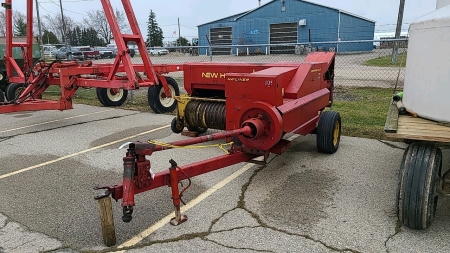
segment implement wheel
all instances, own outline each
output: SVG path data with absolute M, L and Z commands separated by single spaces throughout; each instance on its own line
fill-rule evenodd
M 5 98 L 3 93 L 4 92 L 0 90 L 0 103 L 5 102 Z
M 97 88 L 96 92 L 98 100 L 105 106 L 120 106 L 126 101 L 128 93 L 128 90 L 123 89 L 109 88 Z
M 172 132 L 178 134 L 182 132 L 184 127 L 182 122 L 181 121 L 178 125 L 177 122 L 178 124 L 177 119 L 177 117 L 174 117 L 171 123 L 171 128 Z
M 428 228 L 432 223 L 434 219 L 438 200 L 437 189 L 439 186 L 439 177 L 441 172 L 442 162 L 442 154 L 440 149 L 432 143 L 413 143 L 408 147 L 404 153 L 399 172 L 397 193 L 396 200 L 396 208 L 398 219 L 406 226 L 410 228 L 419 230 Z
M 148 103 L 152 110 L 156 113 L 167 113 L 172 112 L 176 109 L 177 105 L 177 101 L 175 100 L 174 96 L 180 96 L 179 88 L 177 83 L 174 79 L 170 77 L 166 77 L 169 89 L 172 97 L 166 97 L 162 84 L 152 86 L 148 88 Z
M 109 196 L 107 196 L 97 199 L 99 206 L 100 219 L 101 223 L 103 241 L 106 246 L 108 247 L 112 246 L 116 244 L 116 239 L 114 223 L 111 199 Z
M 17 83 L 10 83 L 6 88 L 5 95 L 6 93 L 6 98 L 10 101 L 14 100 L 20 96 L 26 88 L 27 87 L 23 84 Z
M 334 111 L 323 111 L 320 117 L 317 128 L 316 135 L 317 145 L 318 151 L 322 153 L 333 154 L 338 150 L 340 141 L 341 133 L 341 118 L 339 113 Z

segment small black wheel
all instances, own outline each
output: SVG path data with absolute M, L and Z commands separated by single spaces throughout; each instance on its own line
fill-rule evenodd
M 10 101 L 14 100 L 20 96 L 26 88 L 27 87 L 23 84 L 17 83 L 10 83 L 6 88 L 5 95 L 6 93 L 6 98 Z
M 316 134 L 316 138 L 318 151 L 322 153 L 333 154 L 338 150 L 340 141 L 341 133 L 341 118 L 339 113 L 334 111 L 324 111 L 320 116 L 317 128 Z
M 6 102 L 5 101 L 5 97 L 3 93 L 4 92 L 0 90 L 0 103 Z
M 128 93 L 128 90 L 123 89 L 107 88 L 97 88 L 97 96 L 100 102 L 101 103 L 105 106 L 120 106 L 126 101 Z
M 0 71 L 0 82 L 2 82 L 6 80 L 6 72 L 4 71 Z
M 111 200 L 112 199 L 108 196 L 97 200 L 99 205 L 100 220 L 101 224 L 103 241 L 106 246 L 108 247 L 112 246 L 116 244 L 116 239 L 114 221 L 112 207 Z
M 177 117 L 174 117 L 171 123 L 171 128 L 172 132 L 177 134 L 182 132 L 184 127 L 183 124 L 183 122 L 179 122 L 179 124 L 177 124 L 178 122 Z
M 434 219 L 438 200 L 437 187 L 439 187 L 439 178 L 442 166 L 442 152 L 437 146 L 431 143 L 421 142 L 412 144 L 405 150 L 399 172 L 396 199 L 396 210 L 399 221 L 404 225 L 410 228 L 419 230 L 428 228 L 432 223 Z
M 163 87 L 161 84 L 149 87 L 148 92 L 148 102 L 153 111 L 156 113 L 167 113 L 172 112 L 176 109 L 177 105 L 177 100 L 176 102 L 175 96 L 179 96 L 180 94 L 178 85 L 174 79 L 170 77 L 166 77 L 169 89 L 172 97 L 168 98 L 165 94 Z M 154 111 L 153 106 L 155 109 Z

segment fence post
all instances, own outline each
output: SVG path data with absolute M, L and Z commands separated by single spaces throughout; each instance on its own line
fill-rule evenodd
M 247 57 L 249 54 L 249 48 L 247 46 Z
M 210 61 L 212 62 L 213 61 L 212 56 L 212 47 L 211 46 L 209 47 L 210 51 Z

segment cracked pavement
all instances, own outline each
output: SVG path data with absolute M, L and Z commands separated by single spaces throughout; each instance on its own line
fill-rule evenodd
M 128 248 L 116 247 L 159 221 L 173 210 L 169 189 L 161 188 L 136 196 L 136 209 L 131 223 L 122 223 L 120 203 L 112 202 L 118 244 L 107 249 L 102 242 L 97 205 L 93 199 L 92 186 L 117 183 L 121 177 L 123 150 L 117 150 L 118 144 L 109 146 L 0 180 L 0 253 L 19 252 L 49 252 L 56 253 L 103 252 L 321 252 L 448 252 L 450 242 L 446 239 L 450 231 L 449 199 L 441 198 L 438 204 L 436 217 L 432 226 L 427 231 L 414 231 L 402 226 L 397 221 L 394 204 L 398 169 L 406 144 L 402 143 L 343 137 L 339 151 L 332 156 L 316 152 L 315 135 L 299 137 L 293 141 L 290 149 L 281 156 L 272 156 L 266 166 L 256 165 L 184 213 L 189 217 L 188 221 L 178 226 L 166 224 L 135 245 Z M 173 116 L 142 113 L 115 109 L 106 112 L 0 134 L 2 145 L 0 175 L 51 160 L 155 128 L 170 122 Z M 150 157 L 154 172 L 167 169 L 170 157 L 182 165 L 223 154 L 220 149 L 170 149 Z M 11 114 L 4 117 L 5 129 L 13 128 L 105 109 L 91 106 L 80 106 L 68 112 L 34 112 L 23 115 Z M 246 164 L 239 164 L 191 179 L 193 184 L 183 198 L 187 203 Z M 168 128 L 132 139 L 144 141 L 150 138 L 166 142 L 186 138 L 172 133 Z M 444 149 L 443 172 L 449 169 L 450 150 Z

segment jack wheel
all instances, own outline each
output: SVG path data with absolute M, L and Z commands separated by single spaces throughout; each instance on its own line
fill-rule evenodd
M 97 88 L 96 91 L 97 97 L 101 104 L 105 106 L 120 106 L 126 101 L 128 93 L 128 90 L 123 89 L 109 88 Z
M 174 79 L 170 77 L 166 77 L 169 89 L 172 97 L 169 98 L 165 96 L 164 88 L 163 88 L 162 84 L 152 86 L 148 88 L 148 103 L 151 109 L 156 113 L 166 113 L 173 112 L 177 106 L 177 102 L 174 96 L 179 96 L 180 94 L 178 85 Z
M 419 230 L 428 228 L 432 223 L 434 219 L 438 200 L 437 187 L 439 187 L 439 178 L 442 166 L 442 152 L 438 147 L 431 143 L 412 143 L 405 151 L 401 164 L 398 177 L 398 182 L 396 198 L 396 208 L 398 219 L 404 225 L 410 228 Z
M 6 72 L 2 71 L 0 71 L 0 82 L 3 82 L 6 78 Z
M 1 103 L 5 102 L 5 98 L 3 93 L 4 92 L 0 90 L 0 103 Z
M 5 91 L 6 97 L 8 100 L 9 101 L 15 100 L 17 98 L 21 95 L 26 88 L 27 87 L 23 84 L 17 83 L 12 83 L 7 86 Z
M 108 247 L 112 246 L 116 244 L 116 239 L 114 223 L 111 199 L 109 196 L 107 196 L 97 200 L 99 205 L 100 218 L 102 231 L 102 235 L 104 244 Z
M 198 134 L 202 134 L 206 132 L 208 128 L 198 127 L 189 126 L 186 128 L 190 131 L 197 132 Z
M 176 117 L 174 118 L 173 119 L 171 123 L 171 128 L 172 132 L 178 134 L 182 132 L 183 128 L 184 128 L 183 123 L 177 124 L 177 119 Z
M 338 150 L 340 141 L 341 133 L 341 118 L 339 113 L 334 111 L 324 111 L 320 116 L 316 133 L 317 147 L 319 152 L 323 153 L 332 154 Z

